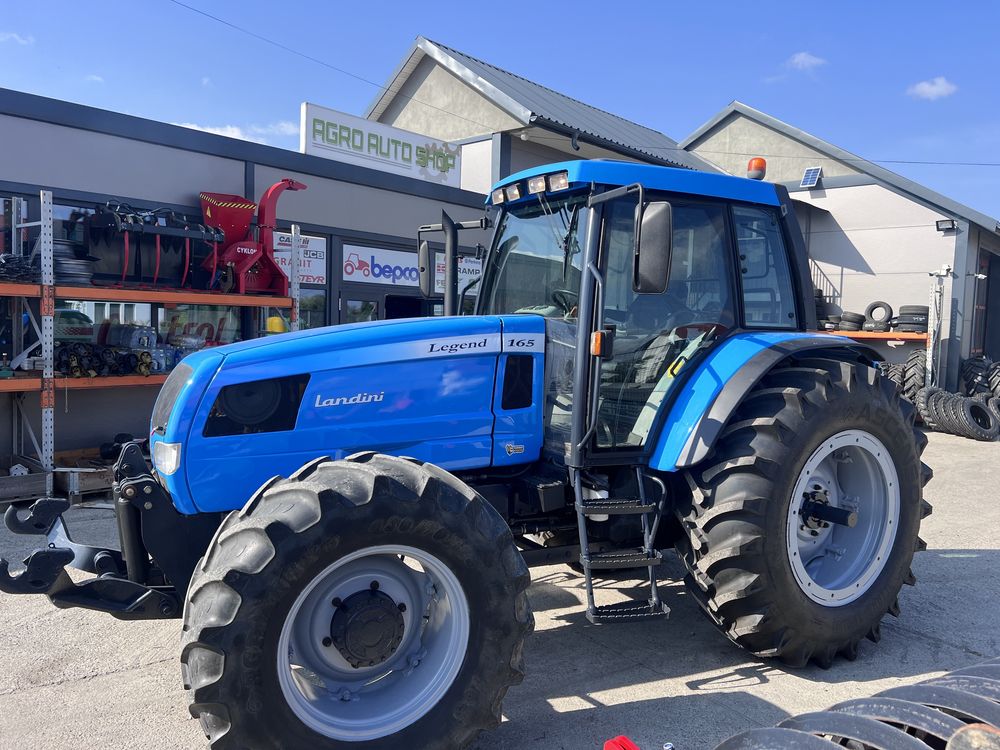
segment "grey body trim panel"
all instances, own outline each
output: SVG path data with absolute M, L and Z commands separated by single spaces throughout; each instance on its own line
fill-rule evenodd
M 743 400 L 764 376 L 779 363 L 788 357 L 808 351 L 828 352 L 838 358 L 849 359 L 842 355 L 849 354 L 852 360 L 869 360 L 874 363 L 883 359 L 876 351 L 864 345 L 841 343 L 836 339 L 825 341 L 818 337 L 793 339 L 759 353 L 744 364 L 726 384 L 695 426 L 677 461 L 677 469 L 694 466 L 706 458 L 732 415 Z

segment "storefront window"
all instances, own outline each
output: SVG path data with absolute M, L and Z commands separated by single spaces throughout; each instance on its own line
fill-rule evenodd
M 176 304 L 164 305 L 160 315 L 159 328 L 160 339 L 175 346 L 201 348 L 205 346 L 214 346 L 231 343 L 241 340 L 240 329 L 240 308 L 225 306 Z
M 299 310 L 300 320 L 300 329 L 308 329 L 322 327 L 327 325 L 326 313 L 327 303 L 327 295 L 325 289 L 301 289 Z
M 378 302 L 369 300 L 349 300 L 344 300 L 344 323 L 350 323 L 372 321 L 378 319 Z

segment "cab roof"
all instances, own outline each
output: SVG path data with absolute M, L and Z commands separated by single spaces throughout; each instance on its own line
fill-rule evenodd
M 744 202 L 777 206 L 780 202 L 774 185 L 766 182 L 727 175 L 653 165 L 610 160 L 576 160 L 532 167 L 512 175 L 496 183 L 487 199 L 487 205 L 492 205 L 492 191 L 532 177 L 567 171 L 570 188 L 594 184 L 616 187 L 638 183 L 647 189 L 718 198 Z

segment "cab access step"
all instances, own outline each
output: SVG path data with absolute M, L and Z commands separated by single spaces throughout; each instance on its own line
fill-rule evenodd
M 580 563 L 584 571 L 587 599 L 587 619 L 594 624 L 645 620 L 668 616 L 670 609 L 660 598 L 657 586 L 656 569 L 662 562 L 662 552 L 655 548 L 655 541 L 666 500 L 666 486 L 654 477 L 647 477 L 639 466 L 635 470 L 639 497 L 632 498 L 585 497 L 587 489 L 579 472 L 575 478 L 575 503 L 580 541 Z M 597 607 L 594 597 L 594 570 L 632 569 L 644 567 L 648 569 L 649 598 L 645 601 L 628 601 Z M 602 520 L 619 515 L 641 515 L 643 542 L 641 547 L 592 552 L 587 528 L 588 520 Z M 647 497 L 647 481 L 652 481 L 659 489 L 659 500 L 653 501 Z

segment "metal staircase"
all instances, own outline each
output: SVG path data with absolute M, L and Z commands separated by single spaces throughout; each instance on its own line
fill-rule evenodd
M 639 498 L 616 499 L 599 497 L 587 498 L 580 473 L 576 471 L 574 481 L 575 499 L 581 555 L 580 562 L 584 570 L 587 599 L 587 618 L 592 624 L 644 620 L 669 615 L 669 608 L 661 601 L 657 587 L 656 568 L 662 561 L 662 553 L 654 547 L 655 540 L 666 498 L 666 490 L 662 485 L 659 499 L 655 502 L 648 499 L 645 484 L 646 477 L 639 466 L 635 469 Z M 597 607 L 594 598 L 593 571 L 632 568 L 647 567 L 651 597 L 646 602 L 630 601 Z M 588 519 L 614 515 L 640 515 L 644 542 L 641 547 L 591 553 L 587 527 Z

